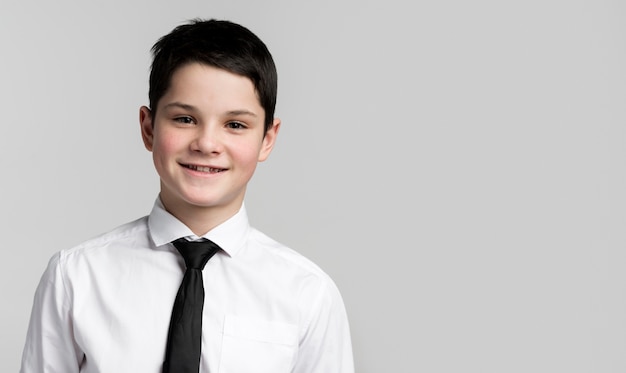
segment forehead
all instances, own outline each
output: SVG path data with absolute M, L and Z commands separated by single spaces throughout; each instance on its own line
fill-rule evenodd
M 185 89 L 218 87 L 222 90 L 235 90 L 243 94 L 253 94 L 259 96 L 253 81 L 248 77 L 222 68 L 207 64 L 198 62 L 191 62 L 182 65 L 174 70 L 171 76 L 166 93 L 172 89 Z
M 248 109 L 262 110 L 258 93 L 251 79 L 234 73 L 227 70 L 206 64 L 194 62 L 185 64 L 176 69 L 172 75 L 167 89 L 159 103 L 165 105 L 173 100 L 185 102 L 192 105 L 199 105 L 208 103 L 226 105 L 244 106 Z

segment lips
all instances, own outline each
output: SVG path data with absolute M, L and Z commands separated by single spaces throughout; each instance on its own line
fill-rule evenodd
M 181 164 L 181 166 L 194 171 L 206 173 L 219 173 L 225 171 L 226 169 L 207 166 L 203 166 L 188 164 Z

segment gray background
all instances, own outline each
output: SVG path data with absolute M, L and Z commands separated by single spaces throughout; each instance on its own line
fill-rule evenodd
M 504 1 L 191 1 L 4 1 L 0 3 L 1 222 L 2 233 L 0 347 L 2 371 L 17 371 L 35 287 L 51 254 L 149 212 L 157 192 L 158 179 L 139 135 L 138 107 L 147 103 L 148 50 L 156 39 L 190 17 L 223 18 L 242 23 L 259 35 L 273 52 L 279 71 L 279 114 L 284 124 L 274 154 L 258 169 L 246 202 L 255 226 L 314 260 L 334 278 L 343 294 L 351 322 L 357 372 L 626 372 L 626 158 L 625 135 L 626 104 L 626 3 L 619 1 L 580 0 Z

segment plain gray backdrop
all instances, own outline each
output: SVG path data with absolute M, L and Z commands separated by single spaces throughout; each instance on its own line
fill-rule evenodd
M 264 40 L 275 57 L 279 73 L 278 115 L 284 123 L 273 155 L 258 168 L 246 201 L 253 225 L 315 261 L 333 277 L 342 293 L 350 317 L 357 373 L 405 372 L 626 372 L 626 4 L 607 0 L 478 1 L 211 1 L 203 0 L 153 1 L 4 1 L 0 2 L 1 212 L 2 233 L 0 347 L 1 371 L 17 372 L 35 288 L 52 254 L 149 212 L 158 191 L 158 179 L 139 133 L 138 108 L 147 102 L 149 50 L 156 39 L 184 21 L 194 17 L 227 19 L 244 24 Z

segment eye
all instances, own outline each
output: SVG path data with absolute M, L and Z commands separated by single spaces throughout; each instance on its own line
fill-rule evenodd
M 194 124 L 195 122 L 193 118 L 188 116 L 182 116 L 174 118 L 174 121 L 183 124 Z
M 233 129 L 242 129 L 246 128 L 246 125 L 243 123 L 235 121 L 231 121 L 226 124 L 227 127 Z

